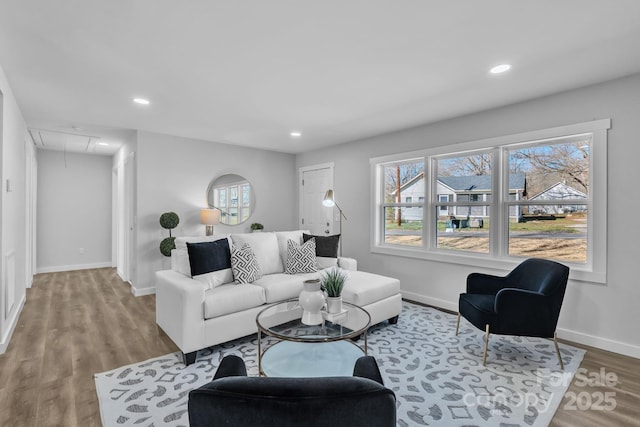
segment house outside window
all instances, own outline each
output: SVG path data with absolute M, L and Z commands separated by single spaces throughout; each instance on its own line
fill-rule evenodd
M 571 266 L 573 276 L 604 283 L 606 271 L 606 133 L 611 120 L 598 121 L 455 145 L 455 153 L 449 154 L 446 147 L 371 159 L 373 200 L 372 251 L 382 253 L 471 264 L 486 265 L 487 258 L 509 268 L 524 258 L 537 257 L 557 260 Z
M 415 160 L 410 159 L 386 164 L 381 167 L 382 176 L 381 180 L 384 191 L 382 207 L 384 222 L 383 226 L 384 242 L 390 244 L 394 244 L 420 247 L 424 244 L 422 239 L 424 195 L 424 181 L 421 174 L 424 169 L 424 163 L 422 159 Z M 414 198 L 419 200 L 422 196 L 421 202 L 413 203 Z

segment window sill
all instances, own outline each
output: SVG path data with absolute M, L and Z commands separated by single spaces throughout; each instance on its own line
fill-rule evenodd
M 403 247 L 384 245 L 373 245 L 369 248 L 371 253 L 419 259 L 452 264 L 499 270 L 498 275 L 505 274 L 517 266 L 523 259 L 509 258 L 500 259 L 491 257 L 487 255 L 454 252 L 442 250 L 438 251 L 427 251 L 421 248 Z M 562 262 L 564 264 L 570 267 L 570 280 L 598 284 L 606 284 L 606 272 L 596 272 L 588 270 L 586 266 Z

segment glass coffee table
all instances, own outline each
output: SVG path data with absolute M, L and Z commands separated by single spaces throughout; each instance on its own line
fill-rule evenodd
M 324 322 L 319 325 L 306 325 L 301 322 L 302 312 L 298 299 L 291 299 L 270 306 L 262 310 L 256 317 L 258 329 L 258 368 L 261 376 L 278 377 L 306 377 L 351 376 L 356 360 L 367 353 L 367 332 L 371 319 L 369 314 L 364 308 L 343 301 L 343 312 L 337 315 L 323 314 Z M 273 337 L 278 341 L 263 347 L 263 334 Z M 360 347 L 353 340 L 364 335 L 364 346 Z

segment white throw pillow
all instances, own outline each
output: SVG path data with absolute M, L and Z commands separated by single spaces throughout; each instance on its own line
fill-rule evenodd
M 232 234 L 231 237 L 234 247 L 241 248 L 244 244 L 248 244 L 251 248 L 256 257 L 262 273 L 264 275 L 268 274 L 281 273 L 284 271 L 284 266 L 280 257 L 277 239 L 274 232 L 261 232 L 259 233 L 250 233 Z
M 311 239 L 301 245 L 293 240 L 288 240 L 287 245 L 288 247 L 285 274 L 292 274 L 317 272 L 315 239 Z

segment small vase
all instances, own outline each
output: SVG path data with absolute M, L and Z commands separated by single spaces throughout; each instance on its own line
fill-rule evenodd
M 322 323 L 323 321 L 321 310 L 325 303 L 325 299 L 324 294 L 321 290 L 321 285 L 319 281 L 304 281 L 304 290 L 300 293 L 299 302 L 303 310 L 302 319 L 301 318 L 302 323 L 309 325 L 317 325 Z
M 342 297 L 340 296 L 338 297 L 327 297 L 327 312 L 331 314 L 334 314 L 341 313 L 343 309 L 342 306 Z

